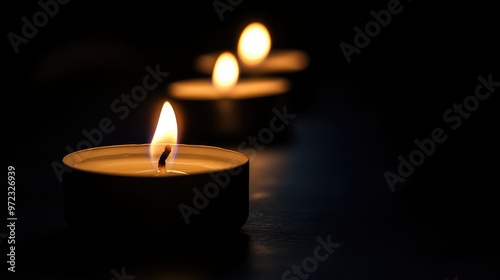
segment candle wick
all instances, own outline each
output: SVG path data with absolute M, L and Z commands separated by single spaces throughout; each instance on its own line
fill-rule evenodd
M 166 160 L 171 152 L 171 146 L 166 144 L 165 149 L 161 155 L 158 162 L 158 172 L 161 173 L 166 173 Z

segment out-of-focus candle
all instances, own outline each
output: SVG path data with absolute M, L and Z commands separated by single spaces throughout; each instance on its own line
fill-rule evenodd
M 272 113 L 272 108 L 281 108 L 286 102 L 286 94 L 290 89 L 290 85 L 287 79 L 278 77 L 258 77 L 240 78 L 238 63 L 235 56 L 229 52 L 225 52 L 220 55 L 215 63 L 211 78 L 198 78 L 173 82 L 168 86 L 167 93 L 172 103 L 178 108 L 184 122 L 182 126 L 185 130 L 181 134 L 187 142 L 207 141 L 212 142 L 238 141 L 268 123 Z
M 287 93 L 289 89 L 289 84 L 287 80 L 283 78 L 257 78 L 239 79 L 239 68 L 238 63 L 234 55 L 229 52 L 224 52 L 218 56 L 217 60 L 213 65 L 211 80 L 204 78 L 193 79 L 174 82 L 169 85 L 169 92 L 170 96 L 176 99 L 207 100 L 230 99 L 243 99 L 256 98 Z
M 173 99 L 196 100 L 246 99 L 259 98 L 269 96 L 285 94 L 289 90 L 290 86 L 289 82 L 283 78 L 249 78 L 244 80 L 240 80 L 229 92 L 220 91 L 209 79 L 199 78 L 172 82 L 169 86 L 169 94 Z
M 308 53 L 300 49 L 288 48 L 279 48 L 273 47 L 271 35 L 265 25 L 259 22 L 250 22 L 243 30 L 240 34 L 239 39 L 235 47 L 241 77 L 247 78 L 256 77 L 275 77 L 286 78 L 290 84 L 290 88 L 287 92 L 288 103 L 294 111 L 299 112 L 305 109 L 311 101 L 311 94 L 310 90 L 314 87 L 311 83 L 309 67 L 310 61 Z M 194 59 L 194 66 L 201 74 L 209 74 L 212 70 L 219 56 L 223 51 L 219 51 L 200 55 Z
M 265 60 L 268 55 L 271 48 L 271 38 L 269 33 L 267 29 L 262 23 L 254 22 L 247 26 L 243 31 L 238 42 L 237 51 L 238 56 L 241 60 L 242 64 L 248 67 L 254 67 L 260 64 Z
M 263 74 L 290 73 L 303 71 L 309 66 L 309 57 L 305 51 L 294 49 L 282 49 L 274 50 L 272 47 L 272 40 L 268 30 L 261 22 L 252 22 L 246 26 L 240 35 L 236 49 L 240 69 L 242 74 Z M 195 60 L 195 68 L 202 73 L 210 74 L 217 59 L 223 51 L 200 55 Z

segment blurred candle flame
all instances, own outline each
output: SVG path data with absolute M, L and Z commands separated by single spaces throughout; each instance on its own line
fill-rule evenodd
M 149 153 L 151 162 L 156 169 L 158 162 L 159 158 L 165 149 L 165 145 L 172 145 L 177 144 L 178 136 L 178 128 L 175 113 L 172 106 L 167 100 L 163 105 L 157 125 L 154 135 L 151 142 Z M 166 162 L 168 167 L 172 162 L 175 157 L 177 150 L 177 146 L 172 146 L 172 150 Z
M 238 63 L 234 55 L 228 52 L 223 52 L 218 58 L 214 66 L 212 77 L 212 82 L 215 87 L 220 91 L 226 93 L 230 91 L 237 83 L 239 74 L 239 70 Z
M 246 27 L 243 31 L 240 37 L 237 48 L 238 56 L 243 63 L 249 66 L 254 66 L 259 64 L 266 58 L 270 51 L 271 45 L 271 40 L 270 35 L 266 27 L 262 24 L 257 22 L 253 22 Z

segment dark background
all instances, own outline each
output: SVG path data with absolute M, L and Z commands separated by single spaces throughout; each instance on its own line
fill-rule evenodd
M 455 132 L 443 120 L 442 113 L 474 92 L 480 75 L 500 82 L 497 12 L 494 5 L 486 1 L 439 3 L 428 1 L 402 1 L 403 12 L 392 16 L 390 23 L 348 64 L 338 45 L 342 42 L 353 44 L 354 26 L 362 28 L 371 20 L 370 10 L 386 9 L 388 1 L 348 1 L 324 2 L 245 0 L 220 20 L 210 1 L 158 1 L 108 2 L 74 0 L 59 6 L 59 12 L 15 53 L 8 39 L 4 37 L 3 139 L 7 165 L 16 167 L 17 275 L 24 279 L 112 279 L 111 269 L 127 268 L 127 273 L 139 279 L 193 279 L 215 277 L 219 279 L 280 279 L 283 272 L 312 254 L 316 237 L 331 234 L 332 240 L 343 245 L 309 277 L 319 279 L 492 279 L 498 258 L 498 175 L 498 88 Z M 309 52 L 311 63 L 299 82 L 303 87 L 288 104 L 299 115 L 292 125 L 292 134 L 287 142 L 267 146 L 252 163 L 250 217 L 237 238 L 219 246 L 198 247 L 184 242 L 177 250 L 152 246 L 120 255 L 104 245 L 91 249 L 65 235 L 62 187 L 50 165 L 68 153 L 66 146 L 74 147 L 84 137 L 80 130 L 96 128 L 103 117 L 110 117 L 117 128 L 104 137 L 101 145 L 151 142 L 159 106 L 165 99 L 165 86 L 174 81 L 201 76 L 193 67 L 193 59 L 200 54 L 233 47 L 242 28 L 252 20 L 264 21 L 270 30 L 274 48 L 295 48 Z M 449 137 L 413 174 L 392 193 L 382 175 L 386 171 L 396 172 L 399 154 L 405 157 L 415 148 L 414 139 L 428 138 L 435 127 L 442 127 Z M 158 65 L 171 75 L 122 121 L 110 109 L 111 102 L 142 82 L 146 65 Z M 36 1 L 10 2 L 3 7 L 4 33 L 21 34 L 22 17 L 31 18 L 40 8 Z M 263 192 L 269 196 L 259 199 L 252 195 Z

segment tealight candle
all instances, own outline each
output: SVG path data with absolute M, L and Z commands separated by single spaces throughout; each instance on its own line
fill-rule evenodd
M 267 125 L 273 116 L 273 109 L 281 110 L 287 104 L 287 94 L 291 86 L 287 79 L 276 77 L 256 77 L 241 79 L 238 74 L 239 68 L 235 56 L 228 51 L 220 55 L 214 66 L 212 79 L 204 78 L 198 78 L 173 82 L 168 86 L 167 93 L 172 103 L 178 108 L 184 122 L 182 126 L 184 129 L 181 133 L 185 142 L 191 143 L 201 141 L 213 143 L 229 143 L 240 142 Z
M 305 70 L 309 64 L 309 57 L 305 51 L 293 49 L 288 49 L 272 50 L 271 46 L 272 44 L 270 35 L 266 27 L 262 23 L 256 22 L 248 24 L 241 34 L 237 46 L 238 63 L 242 74 L 256 75 L 279 74 L 283 74 L 299 72 Z M 202 73 L 209 74 L 213 69 L 218 57 L 225 51 L 220 51 L 198 56 L 195 60 L 195 68 Z
M 63 183 L 66 216 L 69 226 L 85 233 L 98 229 L 100 234 L 115 235 L 161 235 L 199 230 L 200 233 L 212 231 L 236 229 L 244 224 L 248 216 L 248 197 L 249 161 L 247 157 L 239 152 L 212 146 L 176 144 L 177 134 L 177 124 L 171 103 L 166 102 L 163 107 L 155 134 L 150 144 L 119 145 L 90 148 L 70 153 L 63 158 L 63 163 L 73 171 L 65 174 Z M 161 172 L 158 165 L 159 160 L 166 145 L 172 148 L 165 162 L 166 172 Z
M 272 48 L 272 42 L 270 34 L 265 25 L 259 22 L 252 22 L 246 26 L 241 33 L 236 46 L 237 60 L 242 77 L 281 77 L 285 78 L 290 82 L 292 86 L 287 93 L 290 105 L 292 105 L 297 112 L 302 109 L 311 101 L 310 91 L 311 87 L 308 68 L 310 63 L 309 55 L 304 51 L 297 49 L 276 49 Z M 209 74 L 214 67 L 218 58 L 224 51 L 220 51 L 201 55 L 195 58 L 194 66 L 200 73 Z

